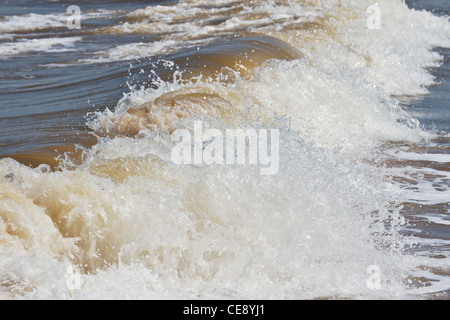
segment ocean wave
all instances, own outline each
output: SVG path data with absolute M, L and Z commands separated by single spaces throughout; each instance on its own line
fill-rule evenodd
M 120 25 L 95 29 L 95 33 L 122 36 L 150 33 L 159 35 L 155 43 L 134 42 L 117 45 L 77 60 L 81 65 L 123 61 L 129 69 L 129 89 L 116 106 L 91 113 L 86 124 L 98 138 L 96 143 L 78 147 L 77 162 L 70 153 L 60 155 L 58 170 L 44 163 L 33 169 L 9 158 L 0 160 L 0 292 L 7 298 L 253 298 L 257 299 L 376 298 L 402 298 L 432 293 L 445 288 L 446 278 L 437 272 L 423 269 L 423 265 L 442 269 L 442 262 L 410 251 L 424 245 L 420 238 L 408 235 L 408 220 L 401 210 L 405 206 L 442 204 L 444 193 L 436 189 L 436 182 L 445 187 L 447 176 L 421 167 L 412 173 L 389 165 L 390 159 L 402 164 L 410 160 L 447 164 L 447 155 L 424 155 L 403 150 L 402 145 L 418 145 L 436 137 L 401 107 L 396 95 L 416 95 L 428 92 L 427 86 L 436 83 L 426 68 L 442 64 L 442 57 L 433 50 L 436 46 L 449 47 L 450 24 L 448 18 L 410 9 L 400 1 L 326 1 L 218 1 L 206 0 L 151 6 L 128 13 Z M 173 133 L 180 128 L 192 132 L 199 120 L 205 128 L 223 132 L 233 128 L 280 131 L 279 170 L 274 176 L 261 175 L 257 164 L 177 164 L 172 161 Z M 382 274 L 376 289 L 367 283 L 374 266 Z M 192 141 L 187 144 L 192 150 L 203 149 L 209 140 Z M 412 176 L 420 182 L 415 190 L 404 187 Z M 116 63 L 108 77 L 114 78 L 122 72 Z M 77 288 L 67 284 L 75 275 L 80 280 Z M 430 216 L 430 222 L 447 225 L 447 221 Z M 432 180 L 420 179 L 419 175 L 436 175 Z M 78 38 L 69 38 L 68 49 Z

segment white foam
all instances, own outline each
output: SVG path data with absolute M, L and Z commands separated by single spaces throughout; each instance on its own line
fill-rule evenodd
M 8 16 L 0 21 L 0 30 L 4 33 L 11 33 L 24 31 L 35 30 L 50 28 L 67 27 L 67 16 L 57 13 L 44 15 L 31 13 L 31 14 L 20 16 Z
M 81 41 L 83 37 L 68 37 L 64 38 L 52 38 L 30 39 L 24 39 L 13 42 L 0 43 L 0 57 L 6 57 L 29 53 L 32 52 L 64 52 L 76 50 L 75 46 L 77 42 Z
M 105 141 L 95 146 L 84 164 L 76 170 L 57 173 L 41 173 L 8 160 L 1 160 L 0 177 L 7 177 L 0 182 L 1 195 L 8 198 L 8 208 L 0 208 L 4 225 L 1 232 L 4 241 L 27 243 L 26 251 L 42 252 L 39 257 L 51 256 L 52 250 L 59 252 L 61 257 L 95 270 L 97 274 L 81 277 L 86 284 L 77 293 L 78 297 L 100 296 L 114 298 L 136 297 L 225 298 L 259 298 L 263 299 L 337 297 L 390 297 L 406 293 L 401 282 L 405 257 L 401 254 L 404 243 L 396 230 L 402 223 L 397 211 L 391 207 L 385 193 L 386 183 L 372 174 L 373 168 L 347 159 L 342 155 L 309 146 L 290 133 L 285 131 L 282 135 L 280 173 L 272 177 L 260 176 L 259 168 L 248 166 L 178 166 L 170 162 L 170 136 L 147 134 L 138 139 L 120 138 Z M 17 277 L 17 287 L 25 297 L 70 298 L 63 276 L 66 265 L 38 258 L 42 266 L 35 266 L 35 259 L 22 258 L 22 251 L 16 250 L 16 262 L 0 270 L 3 278 Z M 13 220 L 6 214 L 26 207 L 40 217 L 55 221 L 35 231 L 33 224 L 25 214 Z M 380 291 L 367 288 L 367 269 L 372 265 L 379 266 L 384 275 Z M 397 221 L 388 231 L 383 224 L 373 224 L 378 220 Z M 58 271 L 42 275 L 42 270 L 47 263 Z M 50 248 L 42 235 L 54 236 Z M 394 244 L 391 250 L 379 250 L 377 246 L 389 246 Z M 107 261 L 115 262 L 112 267 L 100 267 Z M 124 276 L 129 284 L 123 286 Z M 15 228 L 16 234 L 6 231 Z M 26 292 L 28 286 L 36 289 Z
M 372 29 L 368 27 L 369 14 L 362 14 L 360 19 L 351 23 L 349 28 L 340 30 L 342 45 L 349 48 L 360 57 L 364 57 L 370 61 L 363 61 L 362 66 L 366 68 L 367 75 L 370 81 L 390 94 L 422 94 L 427 92 L 426 86 L 433 83 L 433 77 L 423 68 L 440 65 L 442 58 L 436 53 L 431 51 L 435 46 L 450 47 L 450 25 L 448 18 L 433 16 L 430 12 L 410 10 L 400 1 L 377 1 L 380 12 L 380 20 L 381 24 L 379 29 Z M 350 8 L 365 13 L 367 8 L 375 3 L 371 1 L 358 3 L 352 2 Z
M 244 30 L 257 33 L 272 27 L 281 29 L 286 25 L 309 21 L 318 15 L 305 10 L 299 3 L 294 6 L 277 6 L 264 2 L 248 4 L 238 3 L 234 1 L 227 0 L 225 1 L 206 1 L 202 3 L 187 1 L 180 1 L 173 5 L 164 6 L 160 5 L 147 7 L 128 14 L 130 18 L 137 19 L 137 21 L 125 22 L 107 29 L 114 33 L 151 34 L 165 35 L 163 42 L 171 41 L 182 44 L 186 47 L 191 45 L 191 42 L 201 42 L 206 43 L 213 39 L 220 40 L 223 35 L 228 36 L 234 34 L 240 34 Z M 230 17 L 230 3 L 235 10 Z M 176 51 L 180 46 L 174 46 L 170 51 Z M 221 21 L 217 24 L 210 24 L 213 20 Z M 130 52 L 134 51 L 133 45 L 129 46 Z M 166 53 L 167 49 L 162 51 L 153 53 Z M 122 55 L 127 58 L 127 53 Z M 123 49 L 129 47 L 123 45 Z
M 450 154 L 437 154 L 423 153 L 407 152 L 395 150 L 386 151 L 387 155 L 389 153 L 395 157 L 395 158 L 404 160 L 421 161 L 425 161 L 443 163 L 450 163 Z
M 426 218 L 433 223 L 441 225 L 444 225 L 449 226 L 450 224 L 450 220 L 440 215 L 435 215 L 437 216 L 427 216 Z
M 290 61 L 271 61 L 256 69 L 251 80 L 240 79 L 232 85 L 224 86 L 219 82 L 198 81 L 195 85 L 190 84 L 185 87 L 205 88 L 228 100 L 223 106 L 233 114 L 252 112 L 260 113 L 264 117 L 275 115 L 288 118 L 292 129 L 297 131 L 304 140 L 319 146 L 353 153 L 354 156 L 363 157 L 381 143 L 388 141 L 407 141 L 416 142 L 428 135 L 420 130 L 411 118 L 392 100 L 382 100 L 378 92 L 365 81 L 362 74 L 357 72 L 337 76 L 323 71 L 313 66 L 305 59 Z M 126 109 L 151 101 L 168 93 L 181 89 L 184 85 L 175 82 L 162 84 L 157 90 L 141 88 L 132 91 L 120 102 L 114 112 L 105 111 L 92 126 L 97 130 L 117 132 Z M 154 117 L 158 116 L 155 110 Z
M 0 30 L 3 33 L 8 33 L 12 34 L 27 31 L 35 31 L 53 28 L 67 28 L 67 23 L 68 19 L 71 15 L 63 11 L 59 13 L 39 14 L 32 13 L 18 16 L 17 15 L 11 16 L 5 16 L 0 22 Z M 80 12 L 80 19 L 85 21 L 89 19 L 107 17 L 115 13 L 115 11 L 107 10 L 99 10 L 91 12 Z
M 441 163 L 446 164 L 450 160 L 448 154 L 432 154 L 409 152 L 391 149 L 384 152 L 389 155 L 389 158 L 398 161 L 418 161 L 418 163 L 413 163 L 408 165 L 404 165 L 398 168 L 394 167 L 387 170 L 392 176 L 403 179 L 398 183 L 404 187 L 404 195 L 407 201 L 414 203 L 427 204 L 433 205 L 446 203 L 450 200 L 449 195 L 450 187 L 449 183 L 450 179 L 450 173 L 445 170 L 440 170 L 427 167 L 427 163 L 423 162 L 430 162 L 434 164 Z
M 135 60 L 143 58 L 147 58 L 152 56 L 171 52 L 177 48 L 182 49 L 187 43 L 174 40 L 164 40 L 162 41 L 158 41 L 147 43 L 141 42 L 121 45 L 107 50 L 108 51 L 101 51 L 95 52 L 95 57 L 89 59 L 79 60 L 78 63 L 93 63 L 117 61 L 130 60 Z

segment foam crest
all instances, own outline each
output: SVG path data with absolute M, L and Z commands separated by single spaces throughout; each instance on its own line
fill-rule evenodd
M 34 31 L 40 31 L 53 28 L 67 28 L 67 21 L 70 16 L 67 12 L 60 13 L 38 14 L 33 13 L 17 16 L 18 15 L 10 16 L 5 16 L 0 22 L 0 30 L 4 33 L 20 33 Z M 107 17 L 110 15 L 115 13 L 115 11 L 105 10 L 98 10 L 92 12 L 80 13 L 80 19 L 84 19 L 84 20 L 102 17 Z
M 303 139 L 322 147 L 333 148 L 362 153 L 388 141 L 405 141 L 416 142 L 429 135 L 420 130 L 417 123 L 402 110 L 396 101 L 385 97 L 368 83 L 360 73 L 355 72 L 337 77 L 311 66 L 307 59 L 288 61 L 271 61 L 252 71 L 250 79 L 237 78 L 236 82 L 224 85 L 220 82 L 200 82 L 185 84 L 179 82 L 165 83 L 156 89 L 140 88 L 131 91 L 119 104 L 118 108 L 113 112 L 108 110 L 100 115 L 91 125 L 94 129 L 114 133 L 135 134 L 144 129 L 172 131 L 179 126 L 180 118 L 203 115 L 209 118 L 233 119 L 260 118 L 261 122 L 272 123 L 274 117 L 288 117 L 291 128 L 299 132 Z M 144 107 L 132 109 L 138 105 L 149 106 L 147 112 Z
M 381 28 L 369 29 L 367 8 L 376 2 L 327 1 L 201 1 L 182 1 L 166 6 L 153 6 L 130 13 L 125 23 L 112 28 L 99 28 L 98 33 L 161 33 L 154 47 L 139 42 L 96 53 L 101 61 L 121 60 L 157 54 L 195 43 L 199 47 L 162 57 L 163 70 L 150 61 L 137 63 L 144 81 L 131 87 L 114 109 L 96 113 L 88 120 L 88 126 L 105 137 L 83 152 L 83 160 L 74 165 L 67 157 L 58 171 L 44 165 L 31 169 L 11 159 L 0 159 L 0 298 L 222 298 L 226 299 L 403 298 L 448 289 L 446 240 L 440 242 L 443 259 L 431 259 L 419 250 L 440 241 L 432 238 L 429 242 L 407 234 L 408 217 L 401 213 L 403 206 L 443 204 L 448 187 L 448 170 L 409 166 L 410 162 L 430 162 L 445 168 L 449 156 L 404 151 L 401 147 L 382 152 L 394 144 L 414 144 L 433 137 L 402 109 L 394 96 L 422 94 L 434 80 L 424 68 L 439 65 L 441 57 L 431 50 L 437 46 L 449 47 L 450 22 L 427 13 L 410 10 L 400 1 L 379 1 Z M 277 129 L 280 133 L 279 172 L 271 176 L 261 176 L 259 165 L 177 165 L 171 160 L 172 134 L 177 128 L 192 130 L 192 124 L 200 120 L 205 127 L 220 130 L 231 128 Z M 262 55 L 254 41 L 247 47 L 232 46 L 223 52 L 229 42 L 212 43 L 219 37 L 232 38 L 235 33 L 241 36 L 270 35 L 285 49 Z M 382 272 L 377 291 L 367 283 L 373 266 Z M 427 215 L 428 222 L 446 227 L 449 220 Z M 391 159 L 407 164 L 401 168 L 377 165 Z M 72 289 L 67 282 L 78 275 L 81 287 Z M 13 18 L 0 21 L 5 31 Z M 68 38 L 67 46 L 80 39 Z M 51 43 L 48 50 L 59 44 Z
M 78 42 L 81 41 L 82 37 L 67 37 L 65 38 L 54 38 L 32 39 L 24 39 L 13 42 L 0 43 L 0 58 L 6 58 L 32 52 L 64 52 L 76 50 L 74 45 Z
M 248 166 L 178 166 L 170 161 L 170 135 L 146 134 L 137 139 L 117 138 L 100 143 L 90 151 L 84 164 L 75 171 L 43 173 L 3 159 L 1 177 L 14 172 L 14 179 L 3 178 L 1 185 L 2 195 L 15 184 L 14 194 L 22 194 L 14 206 L 27 206 L 53 222 L 43 227 L 46 233 L 59 235 L 53 242 L 56 249 L 66 242 L 73 242 L 72 247 L 62 250 L 61 267 L 68 261 L 98 275 L 83 276 L 88 286 L 83 288 L 88 296 L 98 290 L 93 284 L 129 268 L 144 269 L 149 281 L 146 296 L 165 294 L 189 297 L 193 294 L 206 297 L 315 298 L 327 296 L 348 297 L 398 294 L 404 290 L 401 281 L 402 249 L 406 244 L 397 230 L 401 223 L 396 210 L 390 207 L 382 190 L 388 188 L 388 184 L 374 177 L 371 167 L 356 163 L 304 143 L 293 132 L 283 131 L 282 138 L 280 174 L 272 177 L 261 176 L 257 167 Z M 380 291 L 372 291 L 366 286 L 367 268 L 375 264 L 385 270 L 387 285 Z M 30 216 L 17 216 L 17 221 L 8 220 L 7 211 L 1 209 L 2 219 L 9 227 L 21 228 L 29 223 Z M 26 250 L 31 253 L 51 249 L 39 240 L 35 240 L 29 242 Z M 387 230 L 378 221 L 397 221 Z M 27 243 L 26 236 L 16 235 L 17 244 Z M 51 283 L 61 285 L 62 279 L 55 277 Z M 17 274 L 14 267 L 7 274 Z M 199 289 L 191 293 L 191 285 Z M 27 297 L 26 289 L 20 292 Z

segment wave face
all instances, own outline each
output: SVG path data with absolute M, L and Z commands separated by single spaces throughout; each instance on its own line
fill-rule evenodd
M 112 1 L 107 10 L 80 0 L 82 29 L 68 30 L 66 10 L 55 4 L 25 13 L 9 6 L 0 20 L 0 59 L 5 62 L 0 79 L 1 150 L 0 171 L 0 299 L 341 299 L 445 298 L 450 287 L 448 230 L 449 132 L 445 127 L 426 127 L 412 106 L 445 80 L 450 39 L 450 22 L 444 5 L 438 15 L 410 8 L 401 1 L 294 0 L 284 1 L 186 0 L 129 5 Z M 251 163 L 251 137 L 243 149 L 250 157 L 243 163 L 174 163 L 175 132 L 187 132 L 195 138 L 184 145 L 192 153 L 210 151 L 212 137 L 194 137 L 200 124 L 204 132 L 224 133 L 238 130 L 279 133 L 278 150 L 272 137 L 268 150 L 277 151 L 277 172 L 262 176 L 260 163 Z M 30 69 L 20 70 L 18 63 L 29 61 Z M 443 76 L 436 76 L 432 70 L 442 70 Z

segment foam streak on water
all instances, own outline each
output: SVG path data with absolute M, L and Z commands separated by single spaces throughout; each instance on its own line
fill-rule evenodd
M 139 41 L 88 51 L 61 64 L 97 66 L 99 62 L 113 63 L 131 59 L 128 91 L 114 108 L 105 108 L 89 114 L 86 129 L 99 135 L 98 143 L 78 146 L 83 156 L 75 160 L 69 155 L 61 155 L 61 170 L 53 170 L 45 163 L 33 169 L 9 158 L 0 159 L 0 299 L 96 299 L 171 299 L 175 298 L 216 299 L 315 299 L 319 298 L 382 299 L 425 297 L 450 288 L 448 272 L 449 251 L 448 224 L 448 152 L 434 153 L 422 150 L 440 135 L 426 130 L 400 106 L 398 95 L 411 97 L 429 92 L 428 86 L 436 82 L 425 67 L 438 67 L 444 58 L 431 49 L 450 46 L 450 24 L 448 18 L 410 9 L 401 1 L 240 1 L 186 0 L 123 12 L 122 21 L 111 26 L 92 27 L 79 38 L 73 32 L 57 41 L 48 38 L 0 42 L 0 48 L 8 58 L 33 51 L 78 50 L 76 45 L 91 34 L 124 37 L 149 34 L 156 36 L 151 44 Z M 194 121 L 201 120 L 204 127 L 224 131 L 228 128 L 278 129 L 280 133 L 280 168 L 275 176 L 261 176 L 259 165 L 175 165 L 171 160 L 172 134 L 177 128 L 192 130 Z M 7 17 L 0 21 L 0 29 L 12 34 L 27 31 L 15 28 L 17 19 L 34 21 L 35 15 Z M 33 31 L 60 26 L 61 16 L 51 15 L 33 26 Z M 370 6 L 380 9 L 380 27 L 372 28 L 368 23 Z M 374 288 L 370 272 L 374 267 L 381 272 Z M 433 237 L 425 235 L 428 226 L 440 225 Z M 74 275 L 80 279 L 78 288 L 71 285 Z M 155 59 L 148 59 L 150 55 L 162 55 Z

